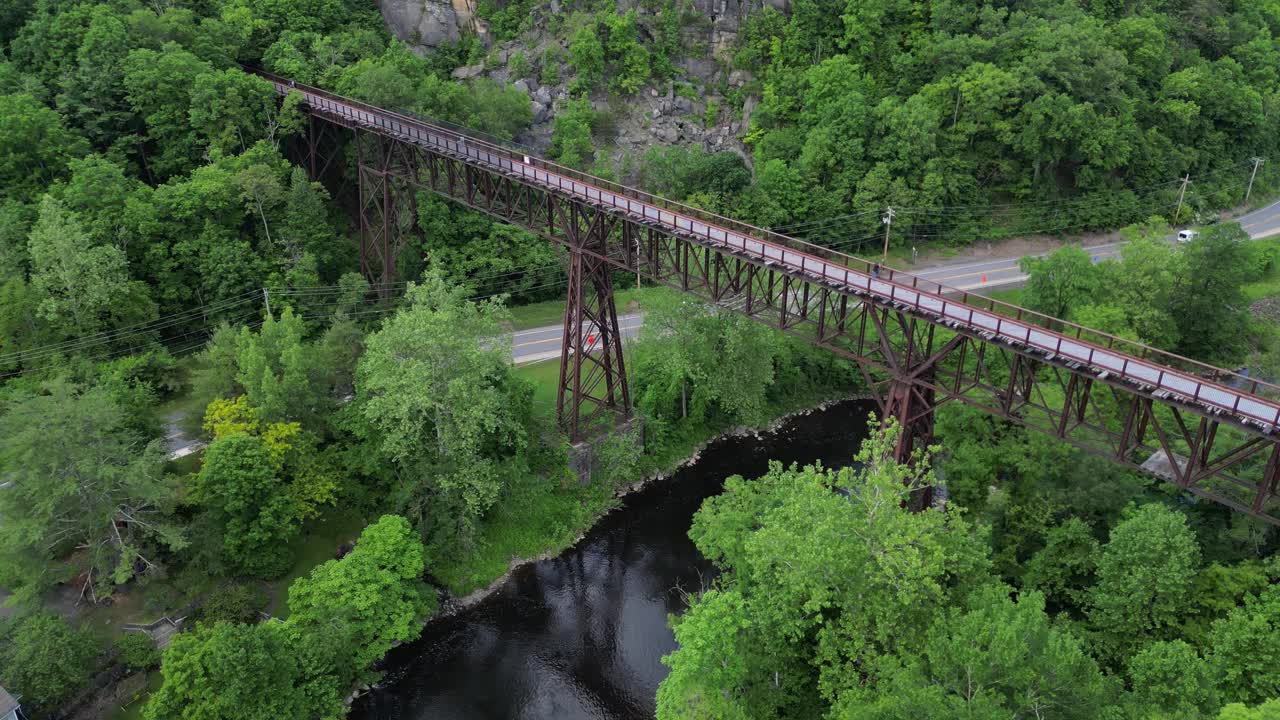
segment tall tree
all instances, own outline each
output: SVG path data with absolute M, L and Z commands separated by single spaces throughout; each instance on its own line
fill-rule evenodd
M 234 568 L 243 572 L 264 577 L 275 577 L 287 570 L 289 559 L 288 541 L 299 532 L 303 509 L 280 475 L 280 463 L 272 454 L 267 439 L 244 432 L 229 432 L 218 438 L 205 450 L 202 467 L 192 488 L 192 499 L 208 509 L 221 529 L 224 553 Z
M 289 591 L 290 624 L 302 633 L 325 634 L 332 625 L 346 626 L 341 636 L 354 638 L 354 654 L 343 660 L 356 674 L 368 668 L 396 644 L 413 640 L 421 631 L 421 621 L 435 606 L 435 599 L 421 579 L 425 568 L 424 547 L 407 520 L 398 516 L 387 515 L 365 528 L 352 551 L 341 559 L 328 561 L 291 585 Z
M 1020 262 L 1020 268 L 1027 276 L 1023 297 L 1024 301 L 1029 308 L 1057 318 L 1070 318 L 1072 310 L 1086 303 L 1097 289 L 1097 271 L 1088 252 L 1075 246 L 1066 246 L 1044 257 L 1026 256 Z
M 228 154 L 238 154 L 250 148 L 258 141 L 272 136 L 277 101 L 275 91 L 264 79 L 235 69 L 202 73 L 195 78 L 191 88 L 189 117 L 191 126 L 206 148 Z
M 114 246 L 94 245 L 76 216 L 51 197 L 42 199 L 39 217 L 30 234 L 28 250 L 32 265 L 31 285 L 39 299 L 38 313 L 44 320 L 67 336 L 88 335 L 117 326 L 144 321 L 155 315 L 145 284 L 130 280 L 125 253 Z
M 1224 363 L 1239 360 L 1243 354 L 1248 316 L 1248 304 L 1241 287 L 1248 271 L 1244 244 L 1250 238 L 1237 223 L 1225 223 L 1205 228 L 1198 237 L 1184 248 L 1181 270 L 1170 293 L 1169 308 L 1179 330 L 1178 352 L 1191 357 Z
M 189 117 L 192 89 L 196 78 L 210 71 L 210 66 L 199 58 L 171 42 L 158 51 L 144 48 L 131 51 L 124 64 L 124 79 L 128 102 L 145 123 L 147 140 L 144 164 L 149 176 L 161 181 L 194 168 L 200 156 L 199 140 Z
M 505 313 L 499 303 L 467 301 L 465 289 L 449 285 L 438 272 L 432 271 L 407 291 L 407 306 L 385 322 L 381 330 L 369 336 L 357 372 L 356 408 L 368 428 L 369 439 L 382 455 L 396 464 L 402 480 L 395 501 L 435 541 L 446 543 L 469 540 L 480 517 L 490 508 L 512 475 L 523 471 L 532 390 L 510 373 L 509 344 L 501 326 Z
M 44 106 L 29 94 L 0 95 L 0 117 L 5 117 L 5 122 L 0 128 L 0 197 L 28 201 L 35 199 L 42 193 L 50 182 L 63 174 L 70 159 L 81 155 L 88 149 L 84 139 L 66 129 L 60 116 L 54 111 Z
M 1191 645 L 1179 640 L 1154 643 L 1131 657 L 1128 664 L 1129 678 L 1139 708 L 1149 713 L 1157 712 L 1166 713 L 1168 717 L 1211 717 L 1218 711 L 1219 703 L 1216 682 L 1218 678 L 1211 667 Z
M 115 8 L 105 3 L 93 7 L 89 25 L 75 56 L 75 67 L 61 78 L 61 92 L 58 97 L 58 108 L 78 126 L 97 149 L 106 150 L 122 137 L 130 122 L 130 109 L 125 100 L 124 65 L 130 46 L 127 27 L 123 18 Z
M 875 700 L 850 702 L 839 716 L 843 720 L 906 720 L 919 717 L 963 719 L 1009 717 L 1097 718 L 1116 695 L 1081 641 L 1064 628 L 1054 627 L 1045 611 L 1043 595 L 1030 591 L 1011 601 L 1008 588 L 996 585 L 972 594 L 963 608 L 951 611 L 933 623 L 923 653 L 900 658 L 905 667 L 875 691 Z
M 87 684 L 101 649 L 91 630 L 72 628 L 66 621 L 50 612 L 41 611 L 17 618 L 7 624 L 0 620 L 0 684 L 20 697 L 26 710 L 52 712 L 60 702 Z
M 181 532 L 165 514 L 173 505 L 174 489 L 163 477 L 164 453 L 160 442 L 147 443 L 125 428 L 129 420 L 107 391 L 96 388 L 80 391 L 64 383 L 54 383 L 39 393 L 16 392 L 6 399 L 0 419 L 0 461 L 12 486 L 0 493 L 0 552 L 11 587 L 29 598 L 52 583 L 80 577 L 84 595 L 92 598 L 140 572 L 149 572 L 159 565 L 154 552 L 162 548 L 179 549 L 186 543 Z
M 906 508 L 910 487 L 932 481 L 926 462 L 909 467 L 893 462 L 891 452 L 897 429 L 890 429 L 864 442 L 856 467 L 835 472 L 813 467 L 787 470 L 775 464 L 765 476 L 748 482 L 737 476 L 726 481 L 726 492 L 707 501 L 694 519 L 690 535 L 702 552 L 724 570 L 718 592 L 705 594 L 675 625 L 680 647 L 663 661 L 673 669 L 658 692 L 658 718 L 816 716 L 862 694 L 863 685 L 883 678 L 889 668 L 880 659 L 895 654 L 907 656 L 924 650 L 927 627 L 951 604 L 960 600 L 990 570 L 983 545 L 962 518 L 935 510 L 913 513 Z
M 1230 611 L 1226 616 L 1215 622 L 1210 632 L 1211 662 L 1224 698 L 1228 702 L 1260 703 L 1270 698 L 1280 698 L 1280 640 L 1280 588 L 1273 585 L 1260 594 L 1247 597 L 1243 605 Z
M 1155 640 L 1174 639 L 1189 607 L 1191 585 L 1200 562 L 1200 550 L 1194 534 L 1188 526 L 1184 516 L 1158 504 L 1148 504 L 1139 508 L 1113 529 L 1098 561 L 1096 583 L 1090 593 L 1089 622 L 1095 631 L 1104 656 L 1117 662 L 1145 643 Z
M 145 705 L 143 716 L 149 720 L 184 718 L 191 720 L 310 720 L 341 717 L 343 707 L 332 683 L 323 677 L 317 684 L 292 643 L 290 629 L 279 623 L 252 625 L 219 623 L 175 636 L 165 652 L 161 671 L 165 681 Z

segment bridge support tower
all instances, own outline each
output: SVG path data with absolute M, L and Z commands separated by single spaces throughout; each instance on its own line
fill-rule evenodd
M 578 203 L 566 203 L 559 210 L 564 217 L 558 227 L 568 240 L 568 285 L 563 327 L 557 403 L 557 418 L 572 442 L 576 442 L 629 416 L 631 407 L 621 336 L 612 286 L 610 263 L 606 259 L 606 241 L 615 219 L 603 213 L 585 213 Z

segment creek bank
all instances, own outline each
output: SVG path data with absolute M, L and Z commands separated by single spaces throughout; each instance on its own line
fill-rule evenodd
M 660 660 L 677 647 L 667 618 L 687 610 L 689 599 L 715 579 L 717 570 L 688 537 L 691 520 L 707 499 L 720 494 L 728 476 L 758 477 L 774 462 L 843 467 L 852 462 L 875 404 L 863 401 L 815 403 L 819 406 L 792 412 L 760 429 L 733 429 L 694 450 L 690 441 L 680 455 L 698 453 L 698 462 L 686 461 L 663 482 L 648 481 L 643 488 L 617 488 L 625 497 L 615 510 L 603 514 L 580 540 L 554 558 L 518 564 L 505 582 L 481 601 L 433 619 L 417 640 L 390 651 L 379 667 L 386 673 L 380 686 L 353 702 L 351 720 L 461 720 L 520 717 L 530 720 L 652 720 L 657 688 L 668 671 Z
M 668 470 L 660 470 L 651 473 L 638 480 L 615 489 L 613 495 L 615 500 L 621 500 L 644 489 L 653 483 L 667 480 L 683 469 L 696 463 L 709 445 L 729 438 L 758 437 L 775 432 L 794 419 L 826 410 L 837 404 L 853 401 L 868 401 L 874 399 L 869 393 L 856 393 L 827 400 L 810 407 L 785 413 L 775 418 L 766 425 L 759 427 L 737 426 L 711 437 L 696 445 L 691 454 Z M 444 588 L 436 584 L 432 584 L 440 594 L 440 610 L 422 622 L 423 628 L 435 620 L 447 618 L 472 607 L 490 597 L 519 570 L 537 562 L 553 559 L 578 545 L 596 525 L 620 506 L 615 502 L 609 509 L 595 518 L 591 525 L 578 534 L 573 541 L 563 547 L 549 549 L 532 557 L 513 558 L 506 572 L 487 585 L 460 598 L 455 598 Z

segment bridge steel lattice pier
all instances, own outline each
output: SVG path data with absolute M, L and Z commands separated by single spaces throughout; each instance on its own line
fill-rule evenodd
M 1057 438 L 1130 469 L 1158 477 L 1190 492 L 1280 525 L 1277 485 L 1280 467 L 1280 388 L 1105 334 L 885 268 L 875 273 L 865 261 L 561 167 L 440 122 L 406 116 L 264 74 L 281 93 L 302 92 L 302 108 L 316 119 L 355 130 L 357 142 L 382 148 L 361 161 L 361 225 L 370 276 L 385 281 L 391 278 L 405 225 L 398 203 L 412 203 L 410 189 L 425 189 L 538 234 L 567 250 L 571 295 L 566 310 L 558 411 L 565 427 L 576 437 L 588 430 L 595 417 L 627 413 L 629 399 L 609 275 L 612 269 L 638 274 L 801 338 L 854 361 L 885 415 L 897 418 L 904 429 L 895 452 L 903 461 L 932 438 L 933 409 L 946 402 L 960 402 Z M 1155 455 L 1169 458 L 1165 471 L 1154 471 L 1143 464 Z

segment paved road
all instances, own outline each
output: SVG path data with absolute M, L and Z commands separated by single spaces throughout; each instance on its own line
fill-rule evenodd
M 518 364 L 528 363 L 559 357 L 561 352 L 562 326 L 556 325 L 537 328 L 516 332 L 513 336 L 513 359 Z M 639 313 L 618 315 L 619 329 L 624 342 L 636 336 L 642 323 L 643 315 Z
M 980 261 L 969 260 L 942 263 L 931 267 L 902 269 L 921 277 L 961 290 L 996 289 L 1015 286 L 1027 278 L 1020 270 L 1018 257 Z M 517 364 L 533 362 L 559 357 L 562 327 L 555 325 L 516 332 L 513 341 L 513 356 Z M 1268 206 L 1244 215 L 1236 219 L 1254 240 L 1280 235 L 1280 200 Z M 1112 242 L 1084 247 L 1096 261 L 1119 256 L 1124 242 Z M 636 313 L 619 316 L 620 328 L 625 339 L 634 338 L 642 322 L 643 314 Z
M 985 261 L 964 261 L 945 263 L 926 269 L 915 270 L 913 274 L 962 290 L 993 289 L 1015 285 L 1027 279 L 1018 268 L 1018 257 Z M 1246 214 L 1236 219 L 1251 237 L 1256 240 L 1280 234 L 1280 201 Z M 1122 247 L 1122 241 L 1084 247 L 1096 261 L 1118 256 Z M 901 268 L 911 273 L 913 268 Z

